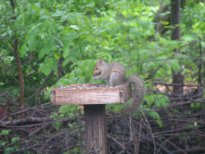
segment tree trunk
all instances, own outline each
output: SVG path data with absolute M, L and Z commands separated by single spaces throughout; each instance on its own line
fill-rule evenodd
M 15 59 L 18 71 L 18 77 L 20 90 L 19 99 L 19 108 L 20 110 L 24 108 L 25 104 L 24 106 L 24 80 L 23 73 L 22 64 L 20 59 L 19 50 L 19 43 L 16 33 L 15 29 L 13 33 L 12 48 L 12 49 Z M 15 0 L 10 0 L 10 4 L 12 8 L 13 16 L 12 20 L 16 20 L 15 12 L 16 2 Z M 23 115 L 20 116 L 23 117 Z
M 173 29 L 172 30 L 171 39 L 174 40 L 179 40 L 180 38 L 180 0 L 171 0 L 171 25 Z M 173 70 L 173 95 L 175 96 L 179 96 L 183 94 L 183 89 L 184 77 L 181 71 L 177 72 L 174 72 Z M 178 52 L 178 49 L 175 49 L 174 52 Z
M 64 59 L 61 53 L 61 56 L 58 60 L 58 79 L 59 79 L 64 75 L 63 64 Z
M 24 108 L 24 79 L 23 74 L 22 65 L 19 54 L 18 47 L 18 40 L 15 36 L 12 44 L 13 50 L 13 51 L 16 63 L 18 70 L 18 77 L 20 90 L 19 101 L 19 108 L 22 109 Z
M 179 28 L 180 20 L 180 0 L 171 0 L 171 21 L 170 21 L 173 28 L 171 38 L 173 40 L 179 40 L 180 38 L 180 26 Z

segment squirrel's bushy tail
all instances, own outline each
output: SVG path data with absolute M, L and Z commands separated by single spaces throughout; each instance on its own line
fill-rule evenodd
M 126 82 L 126 83 L 130 83 L 131 84 L 132 94 L 133 101 L 132 105 L 131 105 L 122 112 L 127 114 L 130 113 L 131 113 L 136 109 L 143 100 L 145 92 L 145 88 L 144 83 L 140 78 L 135 75 L 133 75 L 129 77 L 128 78 Z

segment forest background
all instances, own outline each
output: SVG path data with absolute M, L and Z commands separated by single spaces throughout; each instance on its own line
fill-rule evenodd
M 114 135 L 112 131 L 116 128 L 113 122 L 118 120 L 119 111 L 124 107 L 120 104 L 107 107 L 110 115 L 108 125 L 110 129 L 109 142 L 109 153 L 132 153 L 133 151 L 141 153 L 185 153 L 205 152 L 204 131 L 205 127 L 204 94 L 203 90 L 205 75 L 204 65 L 205 61 L 204 51 L 205 47 L 205 3 L 201 0 L 187 0 L 181 1 L 180 14 L 180 40 L 172 40 L 171 35 L 174 28 L 170 23 L 170 0 L 155 0 L 151 1 L 145 0 L 68 0 L 64 1 L 54 0 L 1 0 L 0 5 L 0 108 L 1 114 L 0 129 L 0 151 L 7 153 L 17 152 L 34 153 L 39 153 L 47 151 L 47 153 L 82 153 L 82 121 L 81 112 L 77 106 L 69 106 L 53 107 L 50 102 L 50 92 L 55 87 L 76 83 L 96 83 L 92 77 L 94 65 L 98 59 L 103 59 L 109 62 L 118 61 L 126 67 L 127 75 L 136 74 L 145 81 L 147 92 L 143 102 L 133 115 L 133 120 L 136 124 L 133 129 L 138 140 L 137 144 L 128 138 L 122 139 L 120 135 L 125 136 L 125 132 L 131 132 L 124 123 L 127 117 L 116 125 L 124 131 Z M 175 86 L 182 91 L 176 95 L 173 91 Z M 176 84 L 174 76 L 179 72 L 177 79 Z M 42 144 L 43 140 L 47 141 Z

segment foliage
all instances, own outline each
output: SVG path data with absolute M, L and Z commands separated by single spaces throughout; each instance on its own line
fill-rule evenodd
M 204 50 L 205 45 L 204 38 L 205 27 L 204 16 L 205 15 L 204 2 L 194 3 L 194 0 L 187 2 L 185 8 L 181 10 L 182 14 L 181 20 L 182 38 L 179 42 L 171 40 L 169 35 L 161 36 L 155 31 L 155 24 L 153 20 L 159 7 L 159 1 L 144 1 L 138 0 L 134 1 L 126 0 L 114 1 L 116 0 L 78 1 L 70 0 L 66 1 L 50 0 L 22 0 L 16 2 L 16 6 L 15 13 L 13 13 L 9 1 L 1 1 L 0 4 L 0 63 L 0 79 L 0 90 L 7 92 L 12 95 L 13 99 L 18 100 L 19 89 L 18 80 L 17 69 L 11 43 L 15 35 L 18 39 L 20 56 L 23 68 L 23 72 L 25 83 L 26 101 L 27 105 L 34 105 L 39 104 L 49 99 L 50 92 L 53 87 L 75 83 L 95 83 L 92 78 L 92 70 L 97 59 L 104 59 L 109 62 L 114 61 L 118 61 L 122 63 L 126 66 L 128 75 L 137 73 L 141 78 L 145 79 L 146 85 L 150 89 L 154 89 L 152 82 L 157 81 L 166 82 L 170 82 L 173 71 L 183 70 L 187 81 L 196 83 L 198 76 L 198 57 L 202 57 L 200 63 L 204 63 L 204 56 L 200 55 L 199 42 Z M 167 97 L 160 95 L 148 94 L 145 98 L 146 102 L 142 106 L 145 110 L 149 112 L 151 117 L 159 120 L 159 116 L 151 109 L 155 108 L 166 107 L 168 103 Z M 75 110 L 75 107 L 61 107 L 60 111 L 62 116 L 71 116 Z M 173 52 L 175 48 L 180 48 L 180 52 Z M 170 1 L 160 1 L 161 4 L 166 4 Z M 113 106 L 114 110 L 118 111 L 121 108 Z
M 10 130 L 2 129 L 0 132 L 0 138 L 1 136 L 0 144 L 0 148 L 4 147 L 5 151 L 4 149 L 4 154 L 9 154 L 14 152 L 18 150 L 18 146 L 19 136 L 16 135 L 11 138 L 9 136 L 11 131 Z

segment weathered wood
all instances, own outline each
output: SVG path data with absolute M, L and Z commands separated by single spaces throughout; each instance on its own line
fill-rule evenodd
M 86 144 L 86 153 L 89 154 L 93 153 L 94 154 L 107 154 L 107 141 L 106 118 L 106 113 L 105 104 L 118 103 L 124 103 L 128 101 L 128 100 L 131 96 L 131 85 L 127 84 L 122 85 L 114 87 L 104 86 L 106 85 L 86 84 L 74 84 L 76 85 L 71 85 L 64 87 L 57 88 L 52 91 L 51 100 L 54 105 L 71 104 L 79 104 L 84 105 L 85 130 Z
M 58 88 L 53 90 L 52 93 L 52 103 L 56 105 L 69 104 L 79 104 L 83 105 L 88 104 L 105 104 L 120 103 L 124 103 L 128 101 L 128 100 L 131 96 L 131 90 L 130 85 L 127 84 L 114 87 L 110 87 L 102 85 L 88 84 L 78 84 L 76 85 L 70 85 L 67 87 Z
M 84 108 L 85 127 L 86 147 L 86 153 L 89 154 L 93 153 L 94 154 L 107 154 L 107 138 L 106 119 L 106 115 L 105 105 L 101 104 L 102 105 L 85 105 Z

